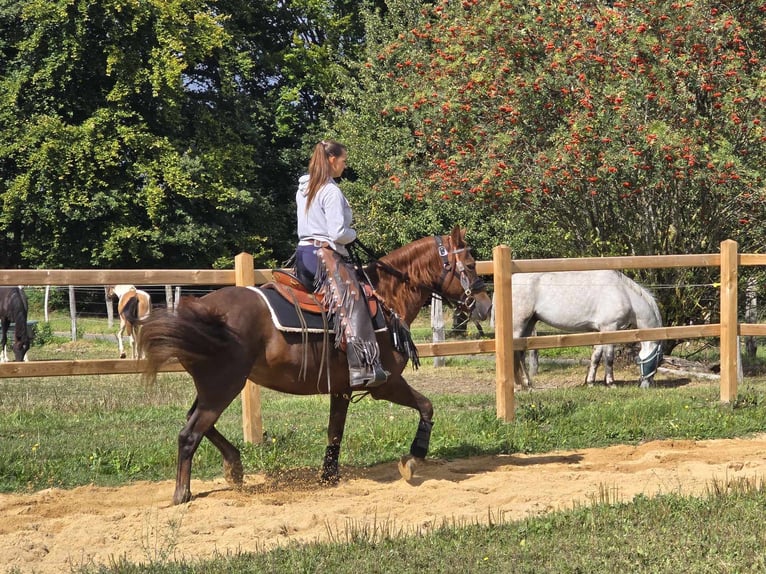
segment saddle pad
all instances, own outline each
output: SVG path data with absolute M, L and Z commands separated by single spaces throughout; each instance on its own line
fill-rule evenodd
M 273 323 L 278 330 L 288 332 L 300 332 L 321 333 L 325 331 L 322 314 L 303 311 L 302 315 L 305 326 L 305 330 L 293 303 L 284 299 L 276 289 L 262 289 L 258 287 L 247 287 L 262 297 L 270 311 Z M 373 321 L 375 331 L 386 331 L 385 320 L 378 305 L 378 311 Z M 328 329 L 332 331 L 332 322 L 329 320 Z

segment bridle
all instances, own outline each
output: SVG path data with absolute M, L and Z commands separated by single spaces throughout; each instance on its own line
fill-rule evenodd
M 458 273 L 459 275 L 459 280 L 464 291 L 463 296 L 458 300 L 456 310 L 457 311 L 470 315 L 475 307 L 476 301 L 473 295 L 473 291 L 482 291 L 486 289 L 484 281 L 477 275 L 473 282 L 470 281 L 466 267 L 463 263 L 456 255 L 467 250 L 466 248 L 454 249 L 449 251 L 443 242 L 441 236 L 433 236 L 437 246 L 437 251 L 442 263 L 442 272 L 437 286 L 433 291 L 442 296 L 446 284 Z M 454 265 L 450 261 L 450 255 L 454 255 Z

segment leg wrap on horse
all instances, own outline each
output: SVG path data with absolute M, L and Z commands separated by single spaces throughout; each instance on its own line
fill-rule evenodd
M 336 349 L 340 348 L 345 341 L 351 382 L 351 386 L 372 387 L 385 382 L 387 375 L 380 363 L 379 349 L 363 290 L 357 278 L 355 269 L 344 261 L 338 253 L 328 248 L 321 248 L 316 251 L 319 267 L 317 290 L 323 293 L 329 313 L 333 320 Z
M 433 422 L 429 422 L 421 419 L 419 423 L 415 438 L 412 443 L 410 450 L 411 455 L 417 458 L 425 458 L 429 449 L 431 432 L 433 426 Z
M 326 446 L 326 449 L 322 466 L 321 481 L 324 482 L 337 482 L 339 478 L 339 461 L 340 445 L 336 444 Z

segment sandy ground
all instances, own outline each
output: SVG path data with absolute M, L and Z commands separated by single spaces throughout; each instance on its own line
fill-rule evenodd
M 173 482 L 137 483 L 118 488 L 84 487 L 69 490 L 51 489 L 30 494 L 0 495 L 0 567 L 2 572 L 60 573 L 84 564 L 100 564 L 123 557 L 136 563 L 173 558 L 205 558 L 217 553 L 263 550 L 292 541 L 347 540 L 351 532 L 367 532 L 373 535 L 424 532 L 444 524 L 465 524 L 517 519 L 596 500 L 631 500 L 636 494 L 681 493 L 700 494 L 734 480 L 761 480 L 766 474 L 766 434 L 745 440 L 657 441 L 639 445 L 555 452 L 533 455 L 486 456 L 456 460 L 433 460 L 420 467 L 412 482 L 402 480 L 394 463 L 367 469 L 342 469 L 344 478 L 336 488 L 320 488 L 313 473 L 296 470 L 278 478 L 247 474 L 243 490 L 231 490 L 222 479 L 208 482 L 192 480 L 193 501 L 180 507 L 171 505 Z

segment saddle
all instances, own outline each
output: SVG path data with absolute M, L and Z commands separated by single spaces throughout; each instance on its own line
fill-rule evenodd
M 282 330 L 294 330 L 298 327 L 308 328 L 309 331 L 326 328 L 322 315 L 326 310 L 323 303 L 323 295 L 312 292 L 293 274 L 282 270 L 272 270 L 273 281 L 260 286 L 260 291 L 266 298 L 272 310 L 272 314 L 278 319 L 277 326 L 287 327 Z M 385 321 L 376 298 L 370 285 L 362 284 L 375 330 L 385 329 Z M 299 311 L 308 315 L 302 317 L 298 316 Z

